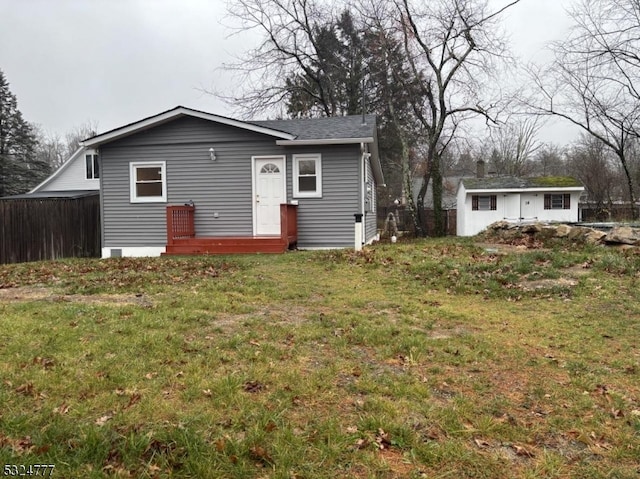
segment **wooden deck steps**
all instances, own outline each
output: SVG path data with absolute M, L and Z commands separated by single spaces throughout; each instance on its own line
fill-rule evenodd
M 297 224 L 297 204 L 280 204 L 280 234 L 271 236 L 236 236 L 202 237 L 198 236 L 195 227 L 195 214 L 196 210 L 193 204 L 184 205 L 168 205 L 166 212 L 167 238 L 166 251 L 164 255 L 230 254 L 241 253 L 284 253 L 288 249 L 295 248 L 298 239 Z
M 174 239 L 172 244 L 167 244 L 165 255 L 229 254 L 242 253 L 284 253 L 288 248 L 287 243 L 280 237 L 219 237 L 213 238 L 197 237 L 195 238 Z

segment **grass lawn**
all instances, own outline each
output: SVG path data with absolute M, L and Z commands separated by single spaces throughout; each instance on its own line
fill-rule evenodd
M 128 477 L 259 478 L 638 478 L 640 472 L 640 251 L 555 245 L 535 250 L 487 249 L 460 238 L 373 246 L 363 251 L 294 252 L 282 255 L 59 261 L 0 266 L 0 465 L 5 475 L 39 464 L 56 465 L 51 477 L 70 478 Z

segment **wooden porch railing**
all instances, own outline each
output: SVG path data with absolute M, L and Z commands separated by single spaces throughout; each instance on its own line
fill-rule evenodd
M 281 238 L 285 241 L 287 249 L 288 248 L 293 245 L 297 244 L 297 237 L 298 233 L 297 226 L 297 205 L 285 204 L 281 204 L 280 206 Z
M 174 244 L 174 240 L 186 238 L 195 238 L 195 206 L 185 205 L 178 206 L 167 206 L 167 243 L 170 245 Z
M 260 242 L 276 240 L 286 249 L 297 244 L 298 235 L 297 222 L 297 205 L 280 204 L 280 221 L 281 225 L 280 238 L 276 237 L 271 239 L 262 237 L 250 237 L 246 238 L 234 237 L 196 238 L 195 229 L 195 206 L 186 205 L 174 206 L 167 206 L 166 213 L 167 237 L 167 246 L 168 250 L 174 245 L 176 249 L 183 248 L 189 244 L 196 244 L 198 250 L 202 250 L 202 245 L 208 241 L 216 244 L 218 249 L 222 251 L 221 241 L 239 244 L 249 239 L 256 243 L 256 251 L 260 251 Z M 183 240 L 194 240 L 190 243 Z

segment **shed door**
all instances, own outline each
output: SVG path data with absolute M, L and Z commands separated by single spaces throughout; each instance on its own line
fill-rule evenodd
M 521 201 L 521 216 L 523 220 L 527 221 L 537 220 L 536 211 L 536 207 L 537 195 L 531 194 L 522 194 Z
M 285 177 L 284 157 L 261 157 L 254 160 L 254 234 L 259 236 L 262 235 L 280 235 L 280 205 L 286 202 Z

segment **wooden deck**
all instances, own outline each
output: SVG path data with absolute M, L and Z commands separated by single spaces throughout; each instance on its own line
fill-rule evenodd
M 166 255 L 228 254 L 243 253 L 283 253 L 289 249 L 295 248 L 297 241 L 297 205 L 282 204 L 280 209 L 281 219 L 281 232 L 279 236 L 242 236 L 198 237 L 195 230 L 195 206 L 167 206 L 167 238 Z

